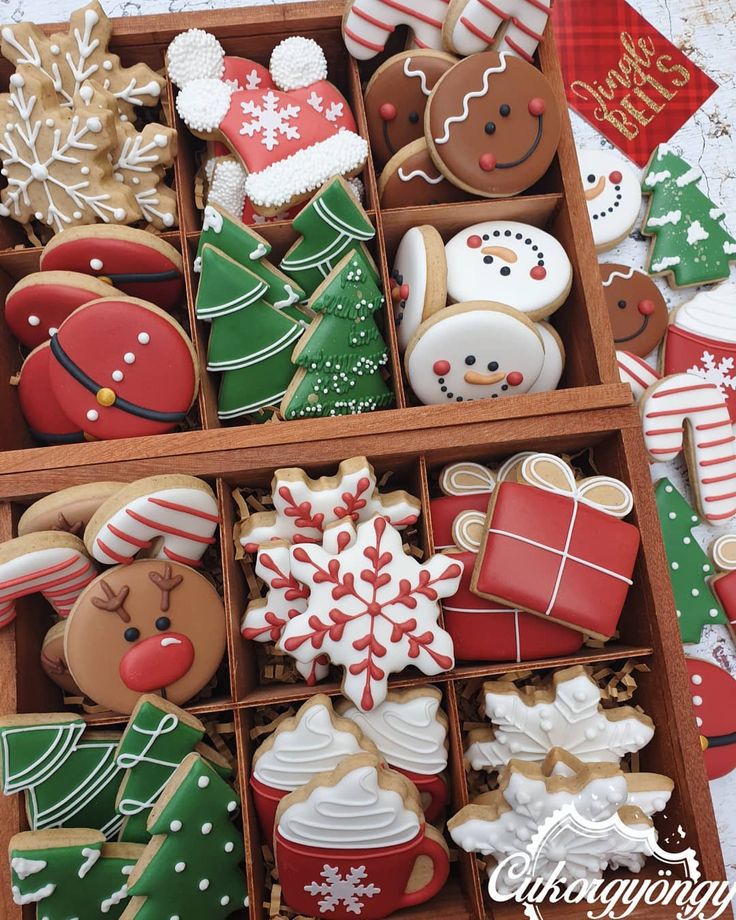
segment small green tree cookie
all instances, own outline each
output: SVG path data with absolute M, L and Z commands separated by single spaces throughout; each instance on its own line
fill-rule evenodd
M 144 847 L 132 844 L 107 844 L 102 835 L 92 830 L 53 830 L 24 832 L 13 836 L 9 846 L 13 900 L 19 906 L 35 904 L 37 920 L 118 920 L 126 906 L 128 898 L 128 881 L 135 865 L 144 852 Z
M 683 643 L 696 643 L 700 641 L 703 626 L 707 624 L 726 624 L 727 619 L 719 603 L 710 589 L 708 580 L 715 572 L 710 560 L 691 533 L 692 529 L 701 523 L 698 516 L 680 493 L 666 477 L 656 483 L 655 494 L 681 635 Z
M 241 865 L 244 859 L 244 845 L 240 831 L 232 824 L 240 805 L 238 796 L 199 755 L 190 755 L 180 765 L 149 818 L 148 829 L 153 836 L 130 878 L 129 889 L 132 898 L 124 920 L 163 920 L 172 916 L 184 920 L 216 920 L 227 917 L 247 904 L 245 873 Z
M 281 413 L 285 419 L 293 419 L 356 414 L 385 408 L 393 404 L 393 396 L 381 373 L 388 360 L 388 352 L 373 315 L 383 306 L 383 297 L 361 250 L 353 250 L 338 264 L 333 272 L 316 291 L 309 305 L 317 315 L 295 349 L 291 360 L 299 367 L 281 404 Z

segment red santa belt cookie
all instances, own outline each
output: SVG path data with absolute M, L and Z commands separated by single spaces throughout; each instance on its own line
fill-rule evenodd
M 39 442 L 45 444 L 65 444 L 82 442 L 85 438 L 80 425 L 74 423 L 64 412 L 51 388 L 49 380 L 49 366 L 54 360 L 51 354 L 50 345 L 47 341 L 32 351 L 23 363 L 18 382 L 18 396 L 20 408 L 32 435 Z
M 709 778 L 714 779 L 726 775 L 736 768 L 736 680 L 726 671 L 712 663 L 688 657 L 686 661 L 690 679 L 690 690 L 692 695 L 695 719 L 700 733 Z
M 561 133 L 560 113 L 551 85 L 539 70 L 519 58 L 487 52 L 464 59 L 441 78 L 430 97 L 425 116 L 425 131 L 431 155 L 437 166 L 450 180 L 468 192 L 488 198 L 515 195 L 530 187 L 544 175 L 556 152 Z
M 131 297 L 139 297 L 169 311 L 183 298 L 183 261 L 178 251 L 159 237 L 149 232 L 126 227 L 96 225 L 69 229 L 54 237 L 44 248 L 40 264 L 42 271 L 72 271 L 94 276 L 108 282 Z
M 8 541 L 0 546 L 0 626 L 5 626 L 16 617 L 15 603 L 19 598 L 41 593 L 59 616 L 66 617 L 83 589 L 96 577 L 95 568 L 86 554 L 84 546 L 80 539 L 70 534 L 54 533 L 31 534 Z
M 172 430 L 185 418 L 198 392 L 199 376 L 193 346 L 180 326 L 167 314 L 150 304 L 130 298 L 109 298 L 92 302 L 80 308 L 65 321 L 50 343 L 54 360 L 49 365 L 49 380 L 64 412 L 90 436 L 99 439 L 130 437 L 161 433 Z
M 57 271 L 46 271 L 29 275 L 19 281 L 8 294 L 5 303 L 4 312 L 6 323 L 15 337 L 28 348 L 34 348 L 46 341 L 55 333 L 60 325 L 75 309 L 88 302 L 118 293 L 105 282 L 77 272 Z

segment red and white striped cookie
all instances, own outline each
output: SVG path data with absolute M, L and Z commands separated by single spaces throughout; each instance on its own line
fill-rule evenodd
M 621 382 L 630 384 L 636 402 L 640 399 L 648 387 L 660 380 L 660 375 L 643 359 L 627 351 L 617 351 L 616 356 Z
M 694 375 L 682 373 L 668 376 L 649 387 L 640 401 L 644 438 L 647 451 L 654 462 L 665 462 L 673 460 L 684 450 L 698 510 L 704 520 L 715 523 L 724 521 L 736 515 L 736 453 L 733 446 L 736 442 L 725 398 L 717 386 Z
M 8 625 L 16 616 L 15 602 L 20 598 L 39 593 L 49 602 L 59 616 L 67 617 L 83 589 L 96 577 L 97 573 L 80 539 L 68 533 L 47 532 L 31 534 L 8 541 L 0 546 L 0 628 Z
M 207 548 L 215 542 L 215 534 L 219 521 L 216 497 L 209 485 L 196 477 L 172 474 L 145 478 L 124 487 L 100 506 L 85 528 L 84 540 L 90 555 L 103 564 L 128 564 L 138 555 L 148 558 L 165 559 L 196 567 Z
M 532 63 L 537 46 L 542 39 L 553 0 L 460 0 L 451 0 L 444 26 L 445 45 L 460 55 L 465 56 L 491 49 L 501 53 L 510 53 Z
M 412 48 L 443 50 L 442 28 L 448 11 L 450 0 L 366 0 L 348 0 L 343 19 L 342 31 L 345 44 L 350 54 L 358 60 L 368 60 L 383 52 L 388 39 L 398 26 L 407 25 L 412 31 Z

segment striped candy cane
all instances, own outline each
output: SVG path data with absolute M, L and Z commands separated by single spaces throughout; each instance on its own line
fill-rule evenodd
M 80 540 L 68 535 L 50 535 L 49 546 L 38 548 L 39 537 L 43 540 L 47 535 L 34 534 L 9 541 L 1 547 L 4 561 L 0 563 L 0 628 L 8 625 L 16 616 L 16 602 L 19 598 L 41 593 L 60 617 L 67 617 L 83 589 L 96 577 L 97 573 Z
M 693 375 L 682 373 L 668 376 L 650 389 L 641 404 L 645 444 L 652 459 L 658 463 L 675 459 L 687 447 L 686 454 L 693 490 L 697 498 L 698 509 L 704 519 L 713 522 L 723 521 L 736 515 L 736 454 L 734 450 L 735 437 L 725 399 L 717 386 Z
M 551 0 L 453 0 L 447 19 L 446 33 L 449 44 L 458 54 L 465 56 L 492 48 L 497 51 L 513 54 L 531 63 L 538 44 L 542 39 L 551 7 Z
M 634 397 L 637 402 L 641 399 L 646 389 L 661 379 L 659 374 L 641 358 L 627 351 L 617 351 L 616 356 L 621 382 L 630 384 Z
M 349 53 L 358 60 L 368 60 L 382 52 L 391 33 L 400 25 L 408 25 L 413 31 L 413 46 L 422 49 L 430 48 L 439 50 L 443 48 L 442 31 L 450 0 L 356 0 L 348 3 L 343 22 L 343 37 Z

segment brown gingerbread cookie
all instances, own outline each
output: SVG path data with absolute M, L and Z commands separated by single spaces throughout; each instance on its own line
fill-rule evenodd
M 79 697 L 84 696 L 72 677 L 68 668 L 64 654 L 64 640 L 66 621 L 60 621 L 51 627 L 44 638 L 40 658 L 42 669 L 49 679 L 60 687 L 66 694 Z
M 645 273 L 624 265 L 615 263 L 605 263 L 600 265 L 601 276 L 615 343 L 617 350 L 625 350 L 640 357 L 646 357 L 661 341 L 668 326 L 668 311 L 666 302 L 655 282 Z
M 124 483 L 103 481 L 73 486 L 48 495 L 40 499 L 28 508 L 21 517 L 18 524 L 18 537 L 31 533 L 49 531 L 61 531 L 71 533 L 81 538 L 84 534 L 85 527 L 98 508 L 113 495 L 125 487 Z
M 429 153 L 426 139 L 422 137 L 403 148 L 387 163 L 381 175 L 379 183 L 379 193 L 382 208 L 386 209 L 413 206 L 420 206 L 465 201 L 470 197 L 465 191 L 454 185 L 438 170 Z
M 527 189 L 543 176 L 556 153 L 561 133 L 560 111 L 553 90 L 545 76 L 533 66 L 518 58 L 487 51 L 464 59 L 441 78 L 430 97 L 425 114 L 425 131 L 431 155 L 438 168 L 453 182 L 471 193 L 490 198 L 515 195 Z
M 402 148 L 424 135 L 424 114 L 431 91 L 440 78 L 457 62 L 457 58 L 441 51 L 429 50 L 404 51 L 392 57 L 379 67 L 370 80 L 365 91 L 365 106 L 372 152 L 377 167 L 381 167 Z
M 79 597 L 67 623 L 64 652 L 72 676 L 85 695 L 113 711 L 130 714 L 142 693 L 157 692 L 176 705 L 182 705 L 203 689 L 214 675 L 225 652 L 226 639 L 224 607 L 217 591 L 205 577 L 187 566 L 167 561 L 142 560 L 108 570 L 93 581 Z

